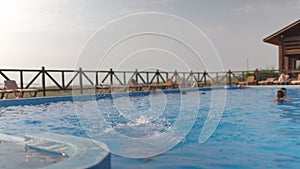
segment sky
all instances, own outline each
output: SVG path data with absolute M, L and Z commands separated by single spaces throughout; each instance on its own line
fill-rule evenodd
M 253 0 L 249 1 L 223 0 L 202 1 L 197 0 L 82 0 L 0 0 L 0 68 L 39 68 L 44 65 L 47 69 L 74 69 L 80 67 L 84 69 L 95 69 L 106 70 L 110 68 L 117 70 L 149 70 L 147 69 L 210 71 L 260 69 L 273 68 L 278 69 L 278 50 L 276 46 L 263 42 L 263 39 L 299 19 L 300 13 L 300 0 Z

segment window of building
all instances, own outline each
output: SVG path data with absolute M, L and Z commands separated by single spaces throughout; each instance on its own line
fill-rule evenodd
M 300 60 L 296 60 L 295 64 L 295 68 L 299 70 L 300 70 Z

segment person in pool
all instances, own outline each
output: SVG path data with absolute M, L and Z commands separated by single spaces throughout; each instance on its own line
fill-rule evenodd
M 274 100 L 281 101 L 287 100 L 285 93 L 286 95 L 286 89 L 284 90 L 281 89 L 277 91 L 276 98 L 274 98 Z
M 284 96 L 282 97 L 286 98 L 287 89 L 283 87 L 280 89 L 282 91 Z

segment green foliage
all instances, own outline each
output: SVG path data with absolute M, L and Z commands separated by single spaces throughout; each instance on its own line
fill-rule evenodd
M 274 69 L 263 69 L 259 70 L 259 80 L 263 80 L 268 78 L 275 77 L 275 78 L 279 77 L 279 72 L 273 68 Z

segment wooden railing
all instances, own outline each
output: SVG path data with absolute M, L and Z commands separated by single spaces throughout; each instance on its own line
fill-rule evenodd
M 73 90 L 79 90 L 81 94 L 86 89 L 90 89 L 101 83 L 103 84 L 116 85 L 123 85 L 128 84 L 131 79 L 135 79 L 139 84 L 154 84 L 165 83 L 168 78 L 172 78 L 175 82 L 179 78 L 181 78 L 188 82 L 196 84 L 196 87 L 215 85 L 231 85 L 236 84 L 240 81 L 244 81 L 248 75 L 255 75 L 257 80 L 264 80 L 269 76 L 273 77 L 278 75 L 278 70 L 264 71 L 253 70 L 249 71 L 232 71 L 230 70 L 222 72 L 192 72 L 194 71 L 186 72 L 180 72 L 175 70 L 174 72 L 167 72 L 158 70 L 154 71 L 115 71 L 111 69 L 107 71 L 93 70 L 83 70 L 81 67 L 77 70 L 49 70 L 42 66 L 41 69 L 0 69 L 0 81 L 15 79 L 21 88 L 37 87 L 44 97 L 46 95 L 46 91 Z M 27 77 L 31 74 L 32 77 Z

